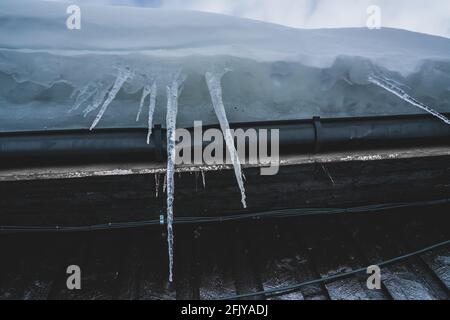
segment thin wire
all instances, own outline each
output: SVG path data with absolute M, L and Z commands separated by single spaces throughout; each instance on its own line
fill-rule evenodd
M 304 286 L 326 282 L 327 282 L 344 278 L 363 272 L 367 272 L 367 267 L 350 271 L 350 272 L 341 273 L 322 278 L 304 282 L 296 285 L 285 286 L 257 292 L 245 294 L 236 295 L 227 297 L 219 298 L 216 300 L 232 300 L 255 297 L 256 296 L 274 296 L 281 295 L 297 291 Z M 399 262 L 418 255 L 425 253 L 444 246 L 450 245 L 450 239 L 419 250 L 406 254 L 375 264 L 380 268 L 394 263 Z
M 359 213 L 369 213 L 395 209 L 439 205 L 450 203 L 450 199 L 445 199 L 441 200 L 404 203 L 381 204 L 348 208 L 307 208 L 285 209 L 254 213 L 237 214 L 215 217 L 182 217 L 174 219 L 174 224 L 195 224 L 218 223 L 228 222 L 249 219 L 276 218 L 283 218 L 320 215 L 329 215 Z M 0 233 L 33 233 L 56 232 L 86 232 L 106 230 L 128 229 L 141 228 L 150 226 L 161 225 L 160 219 L 130 222 L 109 223 L 86 226 L 0 226 Z

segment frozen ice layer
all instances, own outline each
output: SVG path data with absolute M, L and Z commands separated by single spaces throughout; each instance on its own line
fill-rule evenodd
M 171 85 L 171 79 L 181 71 L 186 77 L 183 90 L 179 97 L 177 127 L 192 127 L 195 120 L 208 124 L 219 124 L 204 75 L 210 70 L 228 71 L 221 80 L 223 104 L 229 123 L 238 122 L 297 119 L 302 118 L 414 114 L 428 111 L 413 105 L 424 106 L 438 113 L 450 112 L 450 39 L 386 28 L 380 30 L 356 29 L 333 29 L 305 30 L 214 14 L 186 11 L 81 5 L 81 30 L 67 30 L 67 3 L 40 1 L 22 1 L 2 0 L 0 5 L 0 131 L 7 131 L 116 127 L 151 127 L 153 123 L 165 125 L 167 106 L 166 87 Z M 370 80 L 372 76 L 389 81 L 411 98 L 404 99 Z

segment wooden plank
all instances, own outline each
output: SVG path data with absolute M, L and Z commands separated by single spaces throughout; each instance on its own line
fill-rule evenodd
M 176 299 L 175 287 L 168 282 L 168 264 L 166 226 L 159 226 L 157 227 L 148 228 L 141 238 L 143 255 L 143 266 L 138 278 L 139 286 L 139 299 L 144 300 L 172 300 Z
M 245 222 L 236 224 L 229 232 L 229 236 L 228 240 L 230 244 L 232 267 L 234 280 L 237 294 L 243 294 L 254 293 L 262 291 L 263 287 L 254 265 L 252 262 L 250 253 L 251 247 L 248 236 L 251 232 L 252 228 L 248 226 Z M 264 298 L 264 296 L 259 295 L 246 299 L 249 300 L 260 300 Z
M 26 281 L 23 299 L 26 300 L 44 300 L 49 299 L 52 288 L 57 280 L 58 273 L 60 270 L 60 260 L 67 254 L 68 248 L 65 246 L 64 235 L 52 234 L 35 234 L 33 235 L 22 235 L 29 239 L 30 247 L 30 253 L 27 257 L 28 263 L 23 271 Z
M 307 217 L 299 220 L 297 224 L 304 244 L 310 251 L 319 275 L 323 278 L 337 274 L 354 270 L 363 267 L 363 264 L 359 261 L 356 253 L 352 251 L 350 247 L 342 237 L 335 223 L 330 219 L 322 219 L 315 217 Z M 340 280 L 328 282 L 325 285 L 331 299 L 336 300 L 387 299 L 382 293 L 373 291 L 368 289 L 364 275 L 356 275 Z
M 435 274 L 444 286 L 448 296 L 450 293 L 450 247 L 448 246 L 421 255 L 421 258 L 425 263 Z M 429 232 L 436 236 L 436 240 L 443 241 L 450 239 L 450 231 L 448 227 L 448 223 L 447 212 L 448 208 L 444 207 L 439 207 L 435 209 L 438 211 L 438 217 L 432 218 L 427 215 L 427 221 L 431 223 L 426 233 L 424 229 L 413 231 L 416 236 L 411 241 L 414 246 L 423 245 L 428 242 L 424 240 L 429 237 Z M 409 234 L 412 231 L 408 231 Z
M 126 241 L 120 233 L 110 232 L 105 231 L 95 233 L 90 244 L 81 258 L 80 262 L 76 263 L 81 269 L 81 290 L 70 290 L 64 288 L 56 295 L 56 299 L 62 298 L 66 299 L 85 300 L 103 300 L 112 299 L 117 286 L 117 282 L 119 270 L 119 262 L 124 250 Z
M 342 207 L 376 203 L 446 199 L 450 191 L 448 163 L 450 156 L 389 160 L 341 162 L 327 164 L 328 171 L 333 178 L 334 183 L 330 183 L 330 178 L 317 164 L 305 164 L 282 166 L 277 176 L 261 176 L 258 168 L 245 169 L 247 197 L 249 210 L 242 210 L 239 191 L 236 185 L 234 173 L 230 170 L 209 172 L 206 178 L 207 190 L 197 187 L 191 173 L 184 173 L 176 177 L 175 211 L 178 217 L 193 216 L 210 216 L 227 215 L 269 210 L 275 208 L 308 207 L 321 207 L 325 203 L 330 207 Z M 164 197 L 161 193 L 157 198 L 155 194 L 155 175 L 142 175 L 108 176 L 74 179 L 0 182 L 0 191 L 3 195 L 0 201 L 0 225 L 22 224 L 33 225 L 41 225 L 44 220 L 47 225 L 87 225 L 100 223 L 158 219 L 160 213 L 164 208 Z
M 294 239 L 288 239 L 288 234 L 284 234 L 280 229 L 280 225 L 277 221 L 257 223 L 259 229 L 257 247 L 258 251 L 255 251 L 255 255 L 254 260 L 258 261 L 257 266 L 264 266 L 260 276 L 263 280 L 263 285 L 265 290 L 269 290 L 275 288 L 295 285 L 302 281 L 298 271 L 301 263 L 301 258 L 296 250 Z M 302 290 L 278 296 L 272 299 L 279 300 L 305 300 L 304 294 Z M 253 233 L 251 237 L 256 237 Z
M 0 250 L 2 257 L 0 268 L 0 299 L 167 299 L 211 299 L 270 289 L 274 287 L 292 285 L 343 271 L 351 270 L 376 263 L 449 238 L 447 206 L 439 208 L 396 210 L 391 212 L 347 215 L 336 217 L 306 217 L 282 220 L 259 220 L 231 223 L 176 227 L 177 246 L 175 252 L 175 286 L 169 286 L 167 282 L 167 247 L 165 227 L 150 227 L 145 229 L 72 234 L 32 234 L 0 235 Z M 448 248 L 443 248 L 382 269 L 383 291 L 369 291 L 365 285 L 367 274 L 319 285 L 306 286 L 297 292 L 280 296 L 274 299 L 374 299 L 391 298 L 404 300 L 411 299 L 448 299 Z M 82 267 L 82 291 L 67 291 L 65 268 L 72 263 Z
M 138 175 L 142 175 L 165 174 L 166 170 L 164 163 L 160 162 L 150 162 L 146 163 L 121 163 L 78 165 L 65 166 L 21 168 L 0 168 L 0 181 L 50 180 L 59 179 L 77 179 L 87 177 L 121 176 Z M 362 150 L 339 151 L 316 154 L 304 154 L 281 156 L 280 165 L 285 166 L 322 163 L 322 164 L 345 162 L 373 161 L 433 157 L 450 156 L 450 151 L 448 146 L 424 146 L 420 147 L 415 147 L 388 149 Z M 215 166 L 203 165 L 199 166 L 195 165 L 181 165 L 176 168 L 176 172 L 188 172 L 201 171 L 210 172 L 220 170 L 231 170 L 234 168 L 230 165 Z M 243 168 L 257 167 L 258 165 L 243 164 Z
M 370 262 L 375 265 L 380 262 L 405 254 L 406 252 L 400 248 L 398 243 L 393 237 L 394 231 L 387 230 L 385 225 L 390 213 L 378 213 L 380 214 L 363 216 L 359 217 L 357 228 L 353 225 L 353 236 Z M 384 287 L 393 299 L 398 300 L 433 300 L 438 298 L 429 286 L 412 267 L 409 260 L 397 263 L 382 269 L 382 280 Z M 355 220 L 358 219 L 355 215 Z
M 222 224 L 216 224 L 212 225 L 204 225 L 196 227 L 195 235 L 196 239 L 195 243 L 196 259 L 198 265 L 199 283 L 199 291 L 200 299 L 205 300 L 210 300 L 222 297 L 229 297 L 236 294 L 236 290 L 229 259 L 228 228 Z
M 257 268 L 257 272 L 259 273 L 264 290 L 268 290 L 281 287 L 298 284 L 300 280 L 298 272 L 300 256 L 298 256 L 293 243 L 284 238 L 285 234 L 280 231 L 278 220 L 264 222 L 258 221 L 253 222 L 254 228 L 250 235 L 252 242 L 251 258 Z M 304 300 L 305 298 L 301 290 L 272 298 L 276 300 Z
M 143 262 L 144 247 L 146 244 L 142 241 L 145 236 L 145 232 L 149 231 L 146 229 L 133 229 L 128 231 L 130 240 L 123 257 L 118 278 L 118 286 L 116 298 L 120 300 L 135 300 L 139 299 L 139 276 L 142 271 L 144 260 Z
M 427 253 L 421 256 L 427 265 L 434 271 L 436 275 L 445 286 L 447 290 L 447 292 L 450 291 L 450 248 L 444 248 L 442 249 L 434 250 L 433 252 Z
M 390 222 L 389 226 L 393 231 L 393 236 L 405 250 L 412 251 L 440 242 L 450 239 L 450 234 L 448 224 L 447 212 L 448 208 L 436 206 L 429 208 L 416 210 L 415 216 L 411 217 L 411 212 L 401 211 L 395 215 L 389 217 Z M 445 266 L 445 257 L 442 259 L 445 249 L 450 249 L 450 245 L 449 247 L 440 249 L 440 257 L 437 252 L 431 251 L 425 255 L 417 256 L 410 260 L 411 266 L 414 270 L 428 285 L 433 290 L 436 297 L 441 300 L 450 298 L 450 292 L 445 280 L 450 272 Z M 443 264 L 436 269 L 434 261 L 443 262 Z M 417 218 L 412 217 L 417 216 Z
M 16 300 L 22 298 L 25 288 L 25 280 L 22 273 L 19 271 L 24 270 L 27 262 L 25 260 L 29 251 L 27 250 L 29 243 L 27 238 L 19 234 L 15 234 L 11 235 L 1 235 L 0 238 L 2 259 L 0 265 L 0 300 Z
M 299 282 L 304 282 L 314 280 L 319 278 L 320 276 L 317 272 L 312 258 L 309 251 L 307 249 L 298 238 L 294 236 L 297 235 L 296 230 L 294 235 L 292 235 L 292 229 L 290 233 L 285 228 L 281 230 L 286 230 L 286 231 L 281 234 L 286 234 L 291 235 L 292 243 L 295 241 L 295 256 L 297 267 L 298 274 L 298 278 Z M 308 285 L 301 288 L 301 292 L 305 299 L 306 300 L 329 300 L 330 297 L 326 289 L 324 284 L 315 284 L 311 285 Z
M 396 253 L 391 243 L 391 239 L 386 237 L 379 228 L 379 224 L 380 220 L 373 217 L 354 216 L 351 222 L 349 218 L 349 228 L 355 241 L 361 249 L 362 253 L 365 257 L 368 265 L 375 265 L 387 259 L 395 257 Z M 392 299 L 399 300 L 407 300 L 412 299 L 413 295 L 409 289 L 404 290 L 403 287 L 408 286 L 407 279 L 415 278 L 404 264 L 398 264 L 382 268 L 382 289 L 389 294 Z
M 57 260 L 57 269 L 54 276 L 54 280 L 47 299 L 54 300 L 64 300 L 71 299 L 71 291 L 68 290 L 67 285 L 67 279 L 69 275 L 66 273 L 68 266 L 75 265 L 81 266 L 86 261 L 88 253 L 92 243 L 93 233 L 70 233 L 66 234 L 56 234 L 57 240 L 64 249 L 55 259 Z
M 174 232 L 176 232 L 176 237 L 174 241 L 174 279 L 176 291 L 176 296 L 177 300 L 199 300 L 198 275 L 196 272 L 194 256 L 194 226 L 187 226 L 179 225 L 174 227 Z

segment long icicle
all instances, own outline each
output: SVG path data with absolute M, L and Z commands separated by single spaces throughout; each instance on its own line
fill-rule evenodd
M 143 89 L 143 91 L 142 95 L 138 112 L 136 118 L 136 122 L 138 122 L 140 118 L 140 116 L 142 112 L 143 106 L 146 98 L 150 93 L 151 88 L 150 87 L 149 85 L 145 85 Z
M 150 138 L 152 133 L 153 121 L 153 117 L 156 105 L 157 87 L 156 82 L 154 82 L 150 90 L 150 101 L 149 105 L 148 122 L 147 144 L 150 144 Z
M 131 71 L 127 69 L 121 69 L 118 75 L 112 88 L 109 92 L 108 96 L 104 102 L 100 110 L 90 128 L 91 132 L 94 129 L 101 119 L 111 102 L 112 102 L 123 85 L 132 75 Z
M 105 100 L 111 87 L 111 85 L 107 83 L 102 83 L 99 88 L 98 87 L 93 98 L 91 102 L 83 111 L 83 116 L 86 117 L 90 112 L 94 111 L 100 107 Z
M 174 179 L 176 150 L 176 119 L 178 111 L 179 81 L 176 77 L 172 82 L 171 86 L 167 88 L 167 113 L 166 117 L 167 139 L 167 214 L 167 238 L 168 244 L 169 266 L 169 282 L 173 282 L 173 259 L 174 252 L 173 247 L 174 243 L 173 222 L 173 207 L 175 183 Z
M 247 208 L 245 190 L 242 171 L 240 161 L 236 149 L 234 145 L 234 139 L 231 133 L 222 98 L 222 93 L 221 80 L 224 74 L 218 74 L 207 72 L 205 76 L 208 87 L 215 112 L 220 124 L 221 129 L 224 135 L 226 145 L 232 161 L 237 182 L 239 186 L 241 193 L 241 201 L 244 208 Z
M 68 112 L 72 112 L 78 109 L 83 104 L 91 98 L 96 92 L 97 90 L 98 89 L 90 84 L 88 84 L 77 94 L 76 99 L 76 100 L 73 106 Z
M 374 75 L 369 76 L 369 82 L 370 82 L 384 89 L 393 94 L 412 105 L 424 110 L 429 113 L 438 118 L 450 126 L 450 121 L 447 117 L 428 106 L 422 103 L 409 95 L 403 90 L 390 81 L 381 77 Z

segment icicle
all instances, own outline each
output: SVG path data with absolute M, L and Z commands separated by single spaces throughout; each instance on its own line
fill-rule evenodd
M 143 108 L 144 102 L 147 96 L 150 95 L 149 109 L 148 120 L 148 125 L 147 144 L 150 144 L 150 138 L 152 133 L 153 121 L 153 117 L 156 105 L 156 101 L 157 89 L 156 82 L 155 82 L 150 86 L 146 85 L 143 90 L 143 94 L 141 100 L 139 110 L 137 114 L 136 121 L 136 122 L 139 121 L 141 113 Z
M 85 91 L 88 86 L 85 86 L 85 87 L 80 90 L 81 89 L 76 88 L 73 90 L 69 98 L 71 100 L 75 99 L 78 96 L 84 91 Z
M 350 85 L 353 86 L 354 84 L 351 80 L 346 77 L 344 77 L 343 80 Z
M 152 133 L 153 121 L 153 117 L 156 105 L 157 88 L 156 83 L 157 82 L 154 82 L 150 90 L 150 101 L 149 105 L 148 124 L 147 144 L 150 144 L 150 138 Z
M 203 170 L 201 170 L 202 181 L 204 189 L 206 188 L 206 185 L 205 174 Z
M 159 192 L 160 181 L 159 180 L 159 174 L 157 173 L 155 173 L 155 194 L 156 198 L 158 198 Z
M 90 105 L 83 110 L 83 116 L 85 117 L 91 112 L 96 110 L 103 103 L 106 98 L 111 87 L 109 84 L 107 84 L 103 83 L 96 91 L 93 100 Z
M 405 84 L 399 82 L 393 79 L 389 78 L 385 76 L 384 75 L 384 80 L 392 84 L 397 85 L 400 87 L 404 87 L 410 89 L 411 89 L 411 87 Z
M 167 192 L 166 191 L 167 183 L 167 178 L 166 174 L 164 174 L 163 187 L 163 193 Z
M 93 130 L 97 124 L 98 124 L 105 112 L 110 103 L 112 102 L 123 85 L 132 75 L 132 72 L 128 69 L 121 69 L 115 82 L 101 108 L 90 128 L 90 130 Z
M 83 104 L 91 98 L 96 93 L 98 89 L 90 84 L 86 86 L 76 95 L 76 98 L 75 102 L 73 106 L 68 112 L 72 112 L 78 109 Z
M 173 211 L 174 193 L 175 183 L 174 179 L 176 151 L 176 119 L 178 111 L 179 81 L 177 76 L 173 81 L 170 87 L 167 87 L 167 113 L 166 117 L 167 139 L 167 229 L 168 233 L 167 236 L 169 256 L 169 282 L 173 282 L 173 245 L 174 241 L 173 230 Z
M 143 91 L 142 95 L 138 112 L 136 118 L 136 122 L 138 122 L 140 118 L 140 116 L 142 112 L 143 106 L 146 98 L 150 93 L 151 88 L 150 87 L 149 85 L 145 85 L 143 89 Z
M 450 125 L 450 119 L 433 109 L 425 105 L 409 95 L 390 81 L 381 77 L 376 76 L 372 75 L 368 77 L 370 82 L 390 92 L 405 101 L 412 105 L 424 110 L 429 113 L 438 118 L 444 122 Z
M 198 192 L 198 179 L 199 175 L 198 171 L 196 171 L 194 172 L 195 182 L 195 191 Z M 191 173 L 192 175 L 192 172 Z
M 233 165 L 236 177 L 241 193 L 241 201 L 244 208 L 247 207 L 246 203 L 246 199 L 245 190 L 242 171 L 240 161 L 236 149 L 235 149 L 233 136 L 231 134 L 228 120 L 227 119 L 225 109 L 222 98 L 221 78 L 225 73 L 219 74 L 215 74 L 208 71 L 205 75 L 206 80 L 210 94 L 215 112 L 220 124 L 223 133 L 225 138 L 226 145 L 230 155 Z
M 328 177 L 332 183 L 334 186 L 335 184 L 335 182 L 333 178 L 328 170 L 322 162 L 321 165 L 321 166 L 324 172 Z

